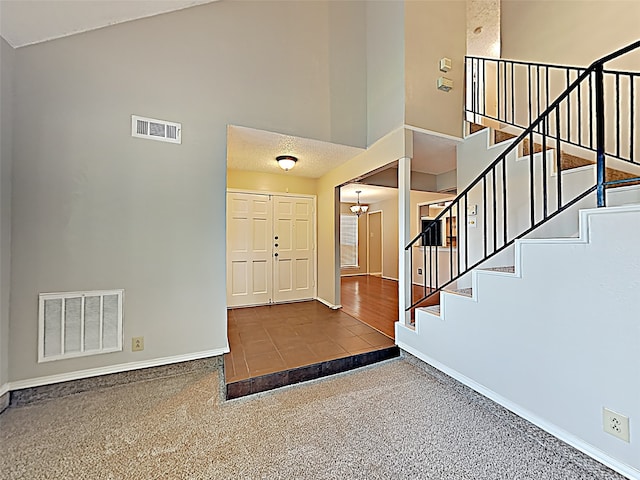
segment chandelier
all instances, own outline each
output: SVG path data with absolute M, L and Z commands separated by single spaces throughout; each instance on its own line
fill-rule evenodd
M 370 206 L 366 205 L 360 204 L 359 196 L 361 192 L 361 190 L 357 190 L 359 191 L 356 191 L 357 195 L 357 204 L 350 207 L 351 212 L 357 215 L 358 217 L 363 214 L 367 212 Z

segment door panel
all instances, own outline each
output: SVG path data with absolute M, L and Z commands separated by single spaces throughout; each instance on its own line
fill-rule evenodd
M 295 267 L 296 271 L 295 278 L 297 283 L 295 288 L 299 291 L 305 290 L 311 287 L 310 282 L 311 278 L 310 277 L 311 267 L 309 259 L 305 258 L 300 258 L 295 260 Z
M 276 263 L 277 275 L 276 290 L 282 294 L 289 293 L 292 291 L 293 278 L 292 263 L 291 259 L 279 259 Z
M 309 198 L 289 197 L 276 197 L 274 199 L 274 210 L 275 220 L 274 241 L 279 246 L 273 248 L 278 255 L 275 261 L 278 266 L 274 270 L 274 287 L 273 297 L 275 302 L 309 299 L 314 297 L 314 280 L 315 276 L 314 259 L 314 221 L 313 200 Z
M 272 243 L 271 235 L 272 213 L 269 196 L 263 195 L 236 193 L 227 193 L 227 199 L 228 211 L 227 218 L 227 302 L 228 306 L 236 306 L 269 303 L 271 296 L 272 262 Z

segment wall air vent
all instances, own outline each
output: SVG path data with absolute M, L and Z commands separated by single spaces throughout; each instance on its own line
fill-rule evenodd
M 157 140 L 167 142 L 181 144 L 181 124 L 178 123 L 132 115 L 132 128 L 131 133 L 133 137 Z
M 47 293 L 39 295 L 39 339 L 38 362 L 43 362 L 118 351 L 122 351 L 123 303 L 124 290 Z

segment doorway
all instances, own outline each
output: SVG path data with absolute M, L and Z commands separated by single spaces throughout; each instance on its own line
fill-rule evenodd
M 383 262 L 382 217 L 383 211 L 376 211 L 368 214 L 368 233 L 367 237 L 368 241 L 368 273 L 371 275 L 382 276 L 383 272 Z
M 311 299 L 315 298 L 315 275 L 316 269 L 315 246 L 315 197 L 227 191 L 227 306 L 234 307 L 269 304 Z

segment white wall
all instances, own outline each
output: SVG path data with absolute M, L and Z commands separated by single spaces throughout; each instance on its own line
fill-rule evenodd
M 11 250 L 11 182 L 12 160 L 12 130 L 14 51 L 4 39 L 0 38 L 0 163 L 0 396 L 9 379 L 9 318 Z
M 399 326 L 397 340 L 413 353 L 569 443 L 633 478 L 640 478 L 640 402 L 640 384 L 632 379 L 640 378 L 640 331 L 637 320 L 637 290 L 640 286 L 637 275 L 640 259 L 636 245 L 637 226 L 640 221 L 640 208 L 636 205 L 627 210 L 592 209 L 582 220 L 582 234 L 580 240 L 526 240 L 521 243 L 514 275 L 485 272 L 478 273 L 473 284 L 474 298 L 443 294 L 440 318 L 421 313 L 417 315 L 415 332 Z M 630 418 L 630 444 L 603 432 L 602 410 L 604 406 Z
M 365 38 L 350 38 L 351 44 L 334 60 L 331 56 L 330 37 L 349 38 L 351 26 L 364 32 L 364 5 L 327 2 L 219 2 L 115 26 L 16 50 L 15 63 L 14 147 L 12 310 L 10 330 L 10 376 L 11 382 L 93 368 L 219 352 L 226 348 L 225 249 L 226 131 L 228 123 L 364 147 L 366 130 L 348 120 L 362 116 L 367 105 L 362 60 L 365 56 Z M 37 365 L 37 295 L 41 292 L 101 289 L 125 288 L 124 352 Z M 176 145 L 131 138 L 129 130 L 131 113 L 182 122 L 184 143 Z M 131 336 L 145 336 L 145 351 L 133 354 L 129 348 Z M 136 47 L 161 43 L 162 49 Z M 345 88 L 331 88 L 342 81 Z
M 408 143 L 408 135 L 404 128 L 399 128 L 382 138 L 364 152 L 318 179 L 318 211 L 317 215 L 318 223 L 318 256 L 320 260 L 318 266 L 318 297 L 330 305 L 339 305 L 340 291 L 339 239 L 336 235 L 338 231 L 336 224 L 339 213 L 339 194 L 336 187 L 344 184 L 367 173 L 387 165 L 405 156 Z

